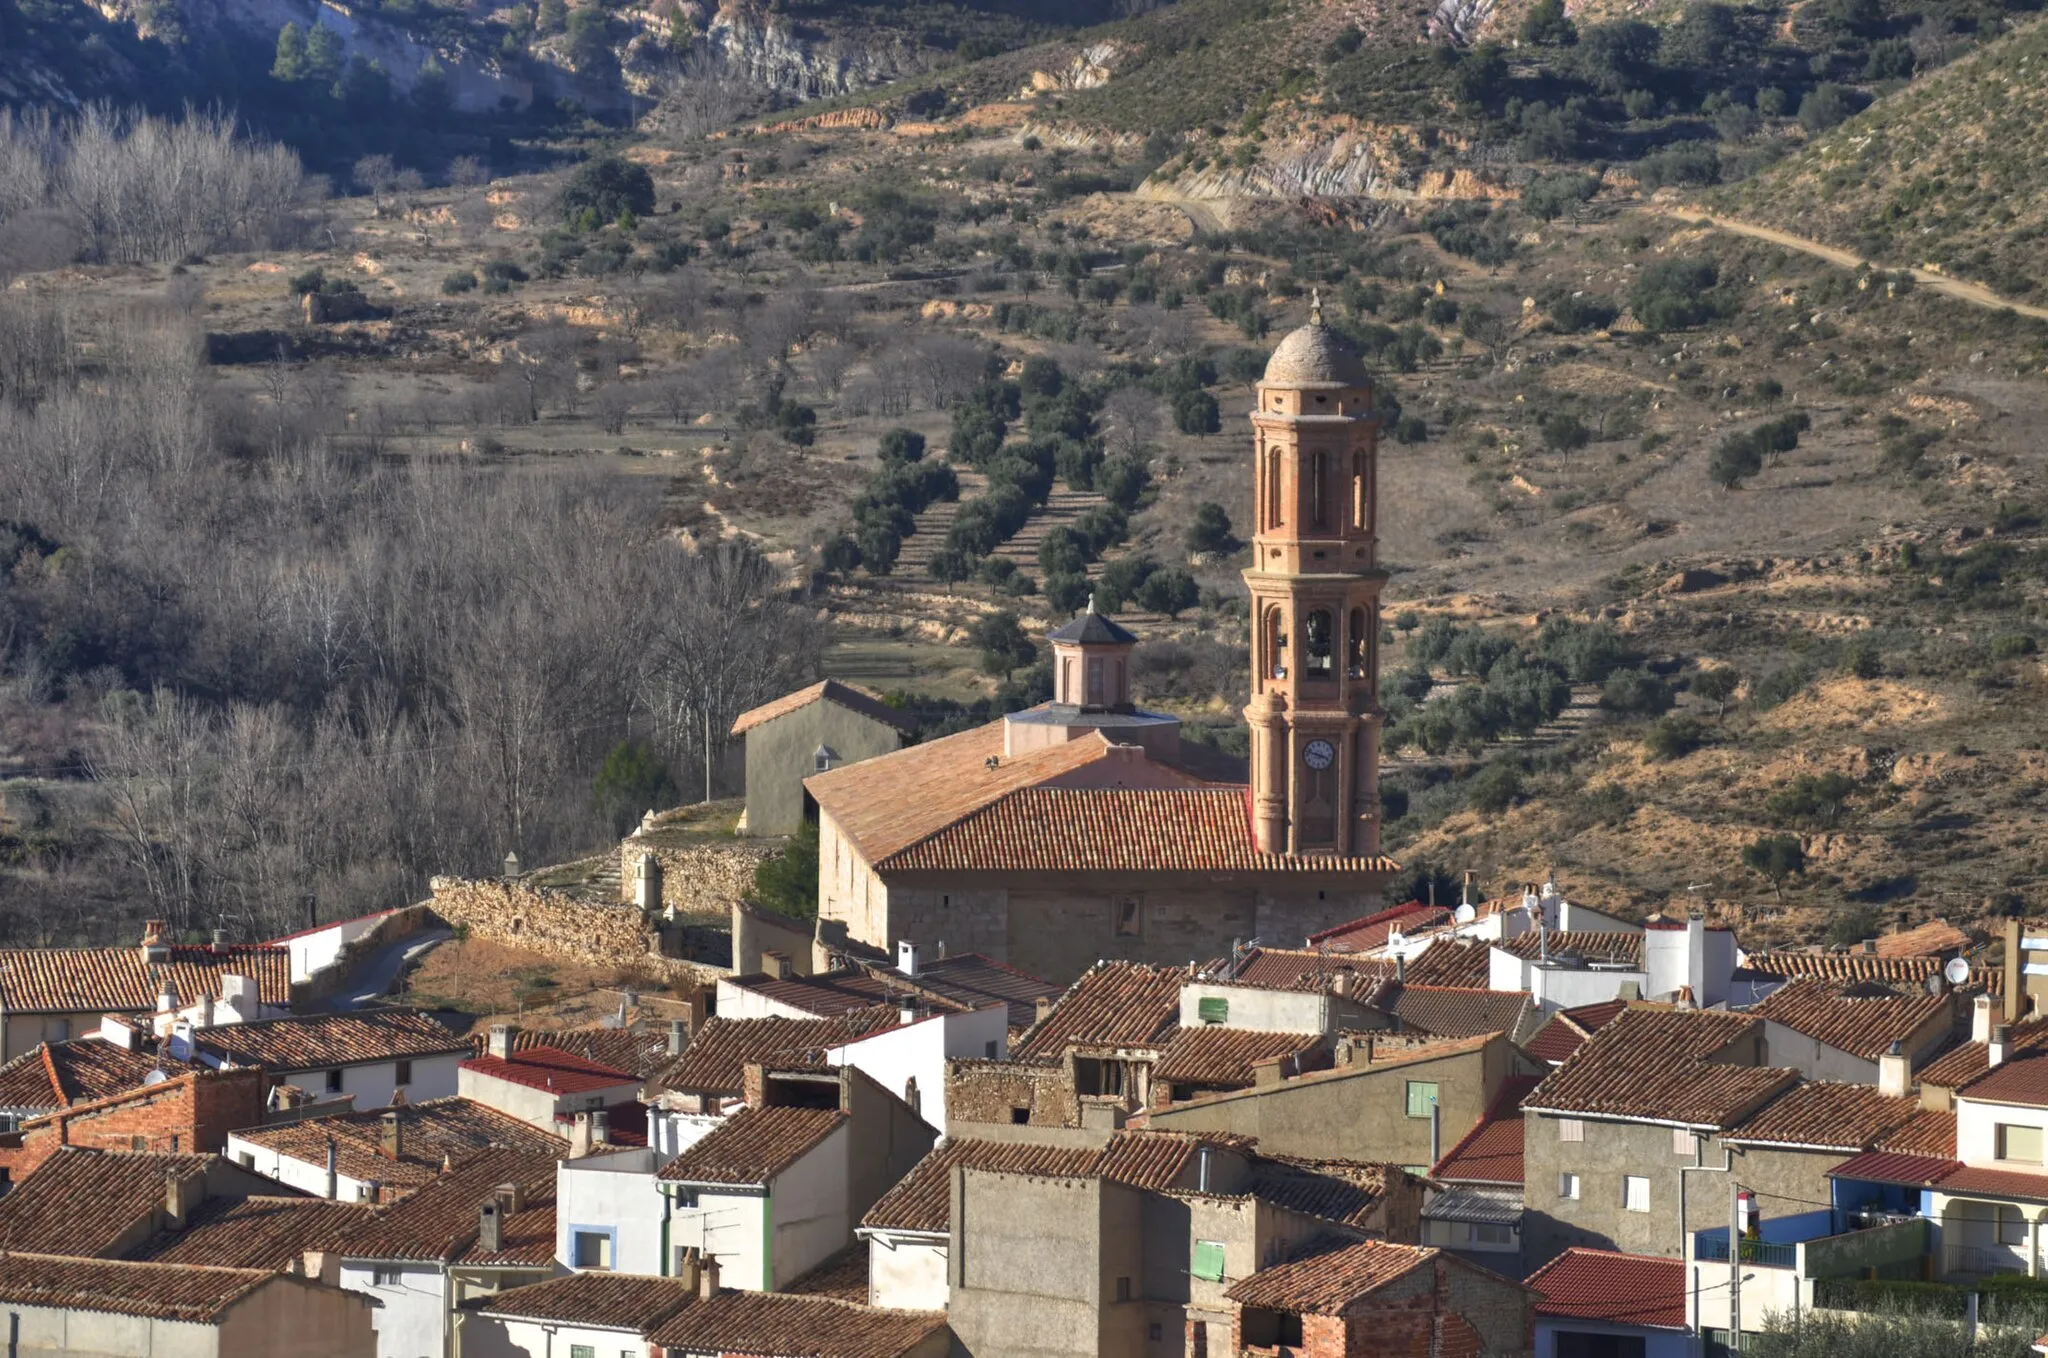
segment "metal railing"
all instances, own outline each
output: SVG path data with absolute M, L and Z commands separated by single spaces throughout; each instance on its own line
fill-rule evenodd
M 1742 1238 L 1738 1241 L 1741 1261 L 1768 1267 L 1794 1268 L 1797 1264 L 1797 1242 L 1783 1243 Z M 1707 1237 L 1696 1240 L 1695 1259 L 1702 1261 L 1726 1261 L 1729 1257 L 1727 1240 L 1717 1237 Z
M 2023 1274 L 2029 1272 L 2025 1246 L 1994 1246 L 1990 1247 L 1949 1245 L 1943 1249 L 1945 1271 L 1950 1274 L 1980 1275 Z

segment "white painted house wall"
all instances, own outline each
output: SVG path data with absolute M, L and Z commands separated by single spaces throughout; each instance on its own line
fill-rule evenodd
M 1329 997 L 1319 992 L 1278 990 L 1258 987 L 1196 982 L 1189 982 L 1181 988 L 1179 1022 L 1184 1029 L 1206 1026 L 1200 1012 L 1202 1000 L 1223 1000 L 1227 1006 L 1227 1018 L 1217 1026 L 1273 1032 L 1320 1034 L 1334 1030 Z
M 869 1305 L 895 1309 L 938 1311 L 947 1309 L 949 1298 L 947 1278 L 947 1242 L 942 1238 L 880 1231 L 869 1233 Z
M 611 1271 L 645 1275 L 664 1274 L 661 1240 L 664 1200 L 655 1177 L 667 1158 L 652 1149 L 636 1149 L 558 1162 L 556 1260 L 565 1268 L 576 1269 L 573 1238 L 578 1230 L 612 1232 Z
M 316 1197 L 327 1197 L 326 1171 L 324 1163 L 314 1164 L 299 1158 L 284 1155 L 269 1147 L 252 1142 L 235 1133 L 229 1133 L 225 1149 L 227 1158 L 252 1170 Z M 361 1201 L 365 1185 L 345 1175 L 337 1175 L 337 1198 L 343 1201 Z
M 649 1106 L 648 1121 L 648 1148 L 661 1153 L 665 1159 L 672 1158 L 704 1138 L 722 1122 L 724 1114 L 692 1113 L 662 1106 L 659 1101 Z
M 444 1327 L 448 1324 L 445 1279 L 438 1264 L 389 1264 L 378 1266 L 367 1261 L 347 1260 L 340 1267 L 339 1280 L 342 1287 L 370 1295 L 382 1305 L 372 1315 L 378 1339 L 378 1358 L 441 1358 L 445 1352 Z M 392 1270 L 399 1275 L 395 1283 L 376 1284 L 373 1277 L 377 1266 Z
M 698 1190 L 693 1202 L 686 1206 L 680 1199 L 672 1210 L 669 1239 L 671 1251 L 695 1247 L 718 1262 L 722 1285 L 736 1289 L 759 1291 L 771 1290 L 763 1276 L 763 1247 L 767 1240 L 768 1197 L 758 1189 L 704 1190 Z M 668 1193 L 679 1194 L 677 1187 L 669 1186 Z
M 289 953 L 289 973 L 292 983 L 300 982 L 336 961 L 345 946 L 368 933 L 390 912 L 380 912 L 273 940 L 274 945 L 285 947 Z
M 576 1346 L 588 1346 L 595 1358 L 650 1358 L 652 1350 L 642 1335 L 630 1330 L 480 1314 L 465 1319 L 461 1344 L 463 1358 L 569 1358 Z
M 1957 1121 L 1957 1157 L 1969 1166 L 2043 1172 L 2042 1164 L 1998 1159 L 1997 1127 L 2002 1124 L 2042 1128 L 2048 1137 L 2048 1108 L 1987 1102 L 1959 1095 L 1955 1102 Z
M 749 988 L 734 984 L 730 979 L 721 978 L 717 984 L 716 1013 L 720 1018 L 743 1019 L 778 1017 L 814 1019 L 820 1016 L 816 1013 L 759 993 Z
M 410 1081 L 402 1085 L 397 1080 L 397 1059 L 299 1070 L 271 1069 L 267 1072 L 273 1081 L 293 1085 L 319 1098 L 353 1094 L 355 1109 L 364 1110 L 389 1106 L 395 1093 L 402 1092 L 406 1103 L 417 1103 L 456 1095 L 460 1088 L 460 1066 L 468 1052 L 462 1051 L 411 1058 Z M 339 1069 L 342 1083 L 339 1091 L 330 1091 L 327 1078 L 330 1071 Z M 218 1063 L 206 1059 L 202 1051 L 202 1059 L 211 1066 Z
M 458 1094 L 556 1135 L 566 1135 L 564 1126 L 575 1113 L 600 1109 L 639 1098 L 642 1086 L 636 1079 L 588 1091 L 563 1093 L 498 1077 L 468 1064 L 458 1065 Z
M 914 1078 L 919 1115 L 941 1133 L 945 1130 L 946 1061 L 950 1058 L 1003 1059 L 1007 1057 L 1008 1007 L 999 1004 L 971 1012 L 932 1015 L 909 1024 L 887 1029 L 829 1051 L 826 1059 L 835 1066 L 852 1066 L 909 1103 L 909 1082 Z

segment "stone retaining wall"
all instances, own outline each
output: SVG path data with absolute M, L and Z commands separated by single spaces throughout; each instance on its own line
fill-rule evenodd
M 662 905 L 679 914 L 724 916 L 735 902 L 751 893 L 756 869 L 762 861 L 782 855 L 782 840 L 735 840 L 667 848 L 637 834 L 627 837 L 620 845 L 621 903 L 634 904 L 638 867 L 642 856 L 652 851 L 662 868 Z
M 662 954 L 660 933 L 648 927 L 638 909 L 591 904 L 557 892 L 533 889 L 516 881 L 476 881 L 436 876 L 427 906 L 451 925 L 466 926 L 474 936 L 588 964 L 643 971 L 670 981 L 711 979 L 718 970 Z

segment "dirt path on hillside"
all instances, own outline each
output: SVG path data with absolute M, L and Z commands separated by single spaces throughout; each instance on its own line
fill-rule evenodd
M 1690 208 L 1645 205 L 1643 211 L 1693 223 L 1704 223 L 1714 228 L 1762 240 L 1807 254 L 1852 271 L 1866 265 L 1876 270 L 1882 267 L 1849 252 L 1785 232 Z M 2048 308 L 2018 303 L 2004 298 L 1984 286 L 1918 268 L 1905 269 L 1919 286 L 1987 309 L 2005 310 L 2040 319 L 2048 319 Z
M 1228 230 L 1228 222 L 1217 209 L 1216 200 L 1200 200 L 1189 197 L 1170 184 L 1148 180 L 1127 196 L 1135 200 L 1159 203 L 1179 209 L 1188 217 L 1197 231 L 1209 234 L 1220 234 Z

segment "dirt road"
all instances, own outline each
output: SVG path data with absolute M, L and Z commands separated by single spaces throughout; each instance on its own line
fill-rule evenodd
M 1774 229 L 1708 213 L 1696 208 L 1645 205 L 1645 211 L 1679 220 L 1708 224 L 1714 228 L 1765 241 L 1819 258 L 1850 271 L 1869 263 L 1853 253 Z M 1918 286 L 1991 310 L 2005 310 L 2040 319 L 2048 319 L 2048 308 L 2017 303 L 2002 297 L 1986 287 L 1922 269 L 1908 269 Z M 1871 263 L 1873 269 L 1882 267 Z

